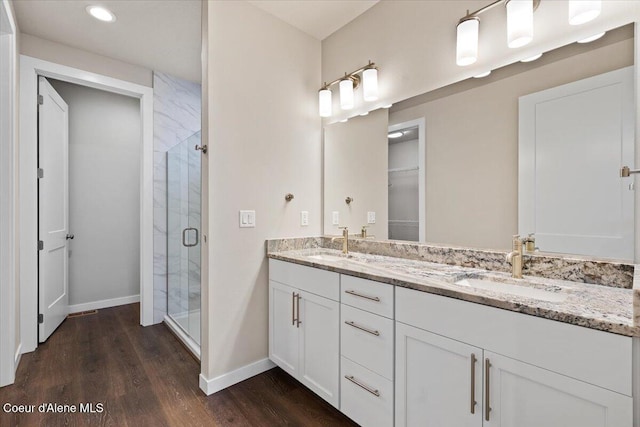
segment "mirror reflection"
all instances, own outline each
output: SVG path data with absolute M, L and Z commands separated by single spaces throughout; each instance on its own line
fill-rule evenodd
M 360 235 L 365 225 L 369 238 L 420 241 L 438 244 L 505 250 L 511 249 L 513 234 L 534 235 L 536 251 L 587 255 L 625 260 L 633 260 L 633 177 L 620 177 L 620 168 L 634 165 L 635 114 L 633 77 L 634 53 L 633 27 L 629 25 L 608 32 L 603 37 L 589 43 L 575 43 L 547 52 L 535 61 L 517 63 L 495 70 L 489 76 L 468 79 L 397 103 L 389 110 L 380 110 L 325 127 L 324 216 L 324 234 L 339 234 L 338 226 L 348 226 L 350 235 Z M 354 202 L 346 205 L 345 198 L 350 196 Z M 371 223 L 371 212 L 375 212 L 375 223 Z

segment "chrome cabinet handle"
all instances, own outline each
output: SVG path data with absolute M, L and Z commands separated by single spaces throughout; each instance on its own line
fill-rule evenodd
M 345 321 L 345 325 L 346 324 L 353 327 L 368 333 L 376 336 L 380 336 L 380 332 L 376 330 L 369 329 L 365 327 L 356 324 L 355 322 L 351 321 Z
M 491 409 L 490 404 L 490 370 L 491 364 L 488 358 L 485 361 L 485 420 L 490 422 L 490 413 Z
M 296 322 L 295 315 L 296 311 L 295 309 L 296 293 L 294 292 L 292 292 L 292 325 L 295 325 L 295 320 Z
M 297 313 L 296 320 L 297 324 L 296 327 L 299 328 L 301 323 L 302 323 L 300 320 L 300 304 L 301 296 L 299 292 L 296 296 L 297 302 Z
M 198 231 L 196 228 L 190 227 L 189 228 L 185 228 L 182 233 L 182 240 L 183 246 L 188 247 L 192 247 L 196 246 L 199 242 Z M 186 235 L 188 231 L 195 231 L 195 235 L 196 239 L 195 238 L 195 243 L 191 244 L 187 243 L 186 239 Z
M 376 389 L 374 389 L 362 383 L 354 378 L 354 376 L 349 375 L 345 375 L 345 378 L 368 392 L 376 396 L 376 397 L 380 397 L 380 392 Z
M 66 240 L 73 240 L 75 236 L 73 235 L 75 234 L 67 234 L 66 236 Z
M 476 404 L 475 395 L 475 367 L 477 359 L 474 353 L 472 353 L 471 356 L 471 391 L 470 406 L 470 410 L 471 414 L 475 414 L 475 408 Z
M 380 302 L 380 298 L 379 297 L 375 297 L 364 295 L 352 290 L 345 290 L 345 293 L 362 298 L 370 300 L 377 302 Z

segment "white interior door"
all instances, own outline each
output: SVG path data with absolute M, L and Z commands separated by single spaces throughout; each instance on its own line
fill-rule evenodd
M 39 252 L 39 342 L 44 342 L 68 315 L 68 254 L 67 245 L 69 209 L 68 196 L 68 106 L 44 77 L 39 77 L 39 88 L 40 102 L 38 116 L 39 131 L 38 140 L 39 167 L 43 172 L 38 184 L 39 222 L 39 240 L 43 243 Z
M 535 233 L 537 245 L 541 251 L 578 254 L 632 260 L 634 255 L 634 193 L 631 178 L 619 178 L 620 168 L 625 165 L 634 166 L 634 131 L 633 66 L 529 95 L 520 98 L 519 159 L 519 234 Z

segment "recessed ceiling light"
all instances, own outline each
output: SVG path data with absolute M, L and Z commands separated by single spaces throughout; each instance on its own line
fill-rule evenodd
M 116 22 L 116 16 L 110 11 L 104 7 L 100 6 L 93 5 L 86 8 L 87 13 L 88 13 L 93 17 L 101 21 L 106 22 Z
M 599 33 L 581 40 L 577 41 L 577 43 L 588 43 L 599 39 L 605 35 L 606 33 L 607 32 L 603 32 Z
M 393 139 L 398 138 L 403 136 L 403 132 L 399 131 L 395 132 L 393 132 L 388 134 L 388 138 L 392 138 Z
M 489 76 L 491 74 L 491 70 L 484 72 L 477 75 L 473 76 L 475 78 L 483 78 Z
M 528 58 L 526 58 L 520 61 L 520 62 L 527 63 L 525 62 L 530 62 L 534 61 L 538 59 L 542 56 L 542 53 L 539 53 L 539 54 L 532 56 Z

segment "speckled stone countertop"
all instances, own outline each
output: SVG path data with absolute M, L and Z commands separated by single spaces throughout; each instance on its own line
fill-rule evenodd
M 640 319 L 637 302 L 634 313 L 634 294 L 640 296 L 638 290 L 530 276 L 526 276 L 522 279 L 513 279 L 508 273 L 387 256 L 352 252 L 348 258 L 337 250 L 315 247 L 305 247 L 292 250 L 270 251 L 268 257 L 412 289 L 490 306 L 626 336 L 640 336 Z

